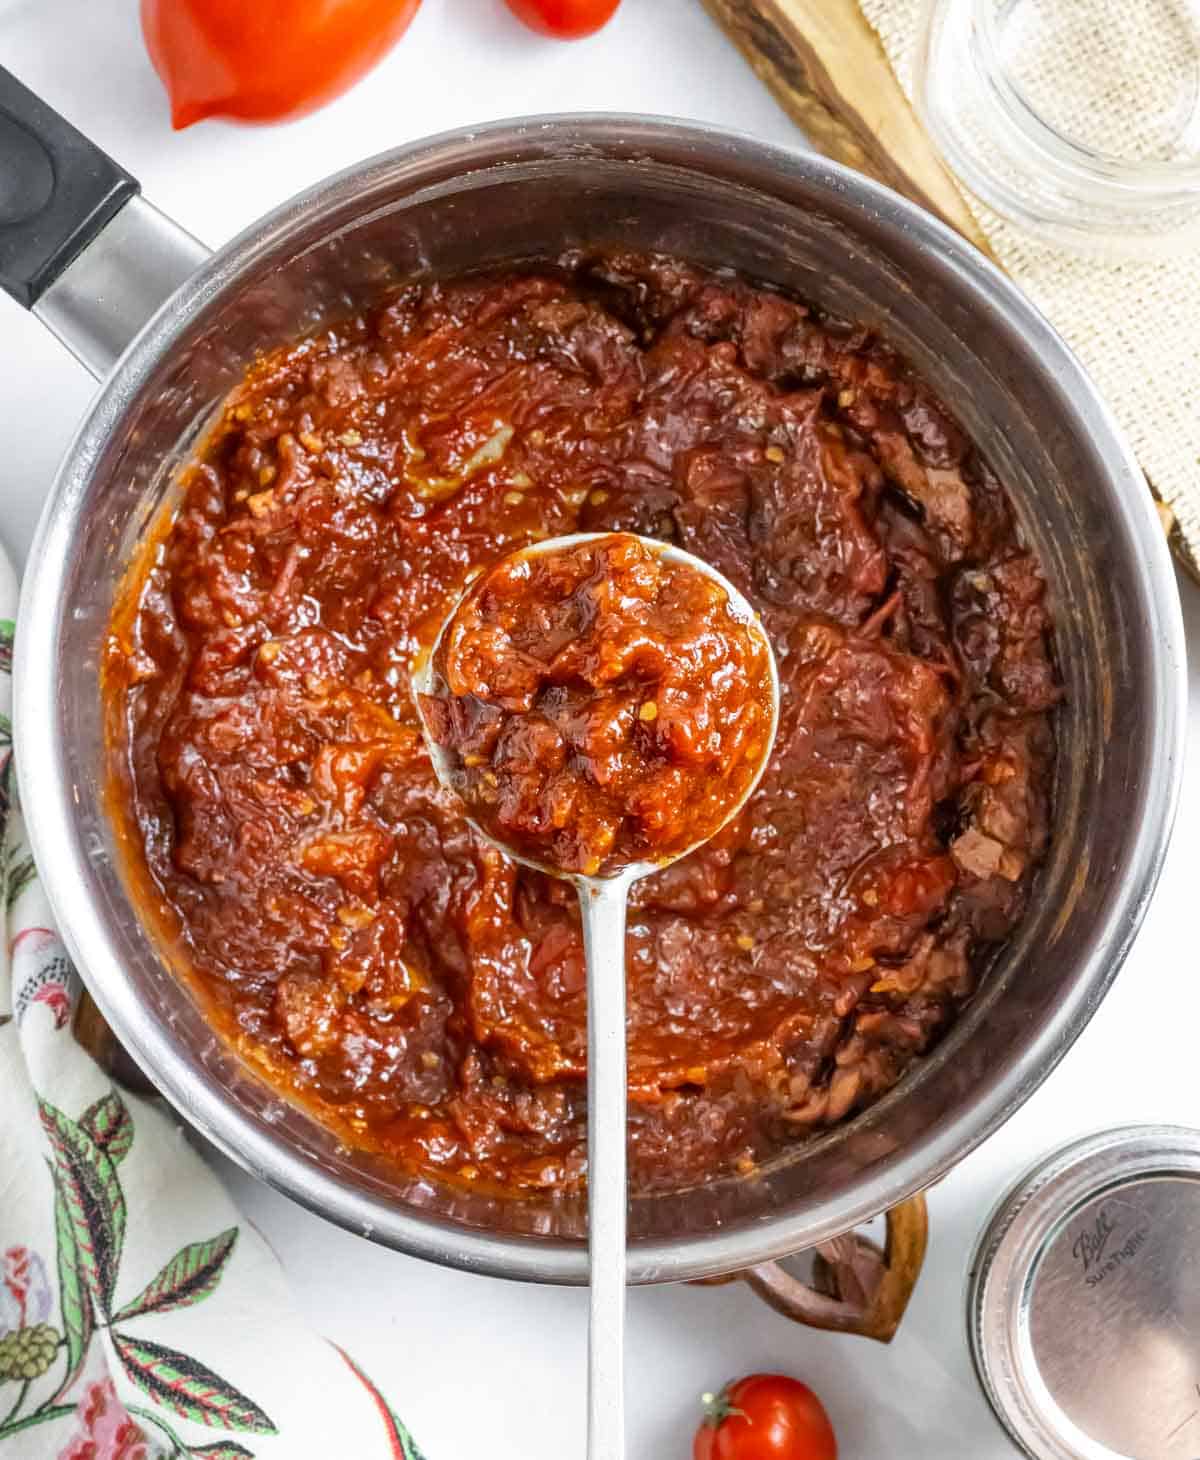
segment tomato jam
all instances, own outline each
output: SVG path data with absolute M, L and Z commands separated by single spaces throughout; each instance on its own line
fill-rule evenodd
M 578 531 L 635 533 L 678 545 L 716 567 L 756 608 L 775 653 L 781 687 L 780 729 L 763 779 L 741 813 L 704 847 L 635 885 L 628 934 L 631 1179 L 640 1190 L 675 1188 L 754 1165 L 876 1100 L 950 1024 L 1021 915 L 1047 838 L 1056 686 L 1043 577 L 990 470 L 946 409 L 869 328 L 838 322 L 764 288 L 667 258 L 592 252 L 522 272 L 407 285 L 360 314 L 259 360 L 225 403 L 199 455 L 182 474 L 176 510 L 132 573 L 108 643 L 103 677 L 113 748 L 113 799 L 124 820 L 144 908 L 235 1047 L 350 1139 L 415 1170 L 511 1192 L 579 1190 L 585 1175 L 586 978 L 575 890 L 512 862 L 479 836 L 433 774 L 411 695 L 411 671 L 473 574 L 525 545 Z
M 436 692 L 421 695 L 422 715 L 436 746 L 446 751 L 458 789 L 477 824 L 507 848 L 565 874 L 607 875 L 636 863 L 667 862 L 714 835 L 744 799 L 770 746 L 773 691 L 769 654 L 760 630 L 738 617 L 727 590 L 692 563 L 664 559 L 662 549 L 634 536 L 617 534 L 513 555 L 486 572 L 451 615 L 433 656 Z

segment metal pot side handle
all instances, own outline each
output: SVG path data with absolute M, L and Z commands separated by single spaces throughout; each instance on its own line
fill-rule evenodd
M 142 198 L 136 180 L 4 69 L 0 67 L 0 288 L 42 320 L 96 378 L 104 377 L 143 325 L 209 255 L 202 244 Z
M 780 1262 L 768 1262 L 726 1277 L 707 1280 L 707 1286 L 742 1281 L 785 1317 L 809 1327 L 863 1336 L 887 1343 L 895 1336 L 922 1268 L 928 1242 L 928 1214 L 924 1196 L 919 1193 L 887 1211 L 885 1248 L 853 1231 L 815 1247 L 814 1279 L 810 1284 L 791 1274 Z

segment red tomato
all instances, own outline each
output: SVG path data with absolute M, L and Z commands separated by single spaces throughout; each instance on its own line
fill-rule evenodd
M 222 115 L 249 122 L 290 120 L 317 109 L 349 88 L 378 62 L 408 26 L 421 0 L 140 0 L 143 33 L 151 59 L 169 94 L 174 128 L 181 129 L 208 116 Z
M 785 1376 L 754 1374 L 725 1387 L 717 1397 L 705 1396 L 706 1416 L 694 1439 L 693 1460 L 837 1460 L 837 1442 L 828 1415 L 814 1393 L 806 1385 Z
M 505 0 L 512 12 L 531 28 L 543 34 L 564 39 L 582 38 L 597 31 L 607 23 L 618 7 L 620 0 Z

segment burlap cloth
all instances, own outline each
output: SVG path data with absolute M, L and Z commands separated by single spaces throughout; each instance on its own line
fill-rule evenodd
M 964 195 L 999 261 L 1076 351 L 1119 418 L 1159 498 L 1171 508 L 1193 572 L 1200 561 L 1200 257 L 1189 256 L 1164 262 L 1105 262 L 1073 255 L 1037 240 L 1019 226 L 998 216 L 964 190 Z M 1113 48 L 1129 44 L 1119 21 L 1108 31 L 1089 26 L 1089 44 L 1074 50 L 1078 67 L 1094 68 L 1095 86 L 1081 84 L 1077 92 L 1090 108 L 1079 129 L 1090 140 L 1104 136 L 1104 108 L 1110 107 L 1115 126 L 1128 127 L 1128 99 L 1106 85 L 1121 68 L 1113 65 Z M 858 0 L 864 14 L 877 33 L 901 84 L 911 98 L 911 57 L 925 0 Z M 1147 64 L 1168 64 L 1167 58 L 1150 57 Z M 1122 135 L 1122 149 L 1129 156 L 1128 135 Z M 1123 0 L 1110 0 L 1115 14 Z

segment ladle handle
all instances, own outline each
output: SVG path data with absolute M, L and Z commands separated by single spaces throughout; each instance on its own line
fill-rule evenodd
M 625 947 L 627 882 L 618 880 L 581 882 L 579 889 L 588 972 L 588 1157 L 590 1289 L 588 1427 L 588 1460 L 623 1460 L 625 1453 L 624 1359 L 627 1175 L 627 1080 Z

